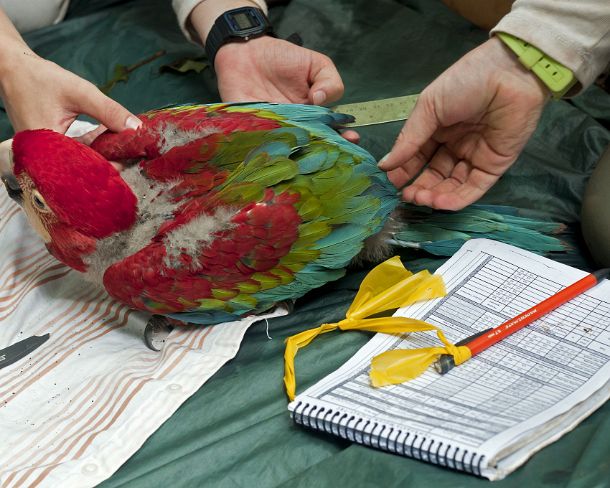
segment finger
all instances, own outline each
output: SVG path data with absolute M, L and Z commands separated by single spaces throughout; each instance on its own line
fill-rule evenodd
M 415 180 L 413 184 L 403 190 L 403 200 L 415 203 L 419 205 L 430 205 L 428 200 L 423 202 L 420 200 L 421 190 L 428 190 L 435 187 L 450 177 L 455 168 L 458 160 L 445 146 L 441 146 L 433 157 L 429 165 L 424 170 Z
M 73 138 L 82 143 L 87 145 L 91 145 L 96 138 L 104 132 L 108 130 L 104 125 L 100 125 L 92 130 L 80 136 Z
M 360 136 L 358 132 L 351 130 L 346 130 L 341 132 L 342 137 L 344 138 L 348 141 L 354 144 L 359 144 L 360 140 Z
M 387 171 L 399 167 L 412 159 L 421 151 L 423 146 L 429 142 L 439 126 L 439 122 L 431 103 L 423 94 L 418 101 L 411 115 L 403 127 L 391 151 L 386 159 L 381 162 L 380 168 Z
M 395 181 L 403 186 L 408 182 L 414 179 L 420 172 L 437 150 L 438 144 L 433 140 L 429 140 L 413 157 L 401 166 L 399 167 L 402 171 L 399 173 L 401 176 L 400 180 L 395 177 Z M 389 156 L 390 155 L 386 155 L 380 162 L 380 167 Z
M 426 168 L 412 183 L 404 188 L 402 192 L 402 197 L 404 201 L 420 205 L 427 205 L 427 203 L 421 201 L 421 193 L 429 190 L 429 188 L 439 183 L 442 179 L 437 172 L 429 170 Z
M 110 161 L 111 165 L 118 171 L 120 172 L 124 170 L 127 166 L 125 164 L 118 162 L 114 161 Z
M 403 200 L 420 205 L 431 206 L 433 194 L 430 190 L 442 184 L 448 179 L 450 179 L 458 161 L 452 152 L 448 150 L 446 146 L 441 146 L 433 157 L 429 165 L 414 182 L 403 190 Z M 459 184 L 463 183 L 460 180 Z
M 451 191 L 444 191 L 437 194 L 433 197 L 432 207 L 439 209 L 454 210 L 459 210 L 473 203 L 482 197 L 498 180 L 500 176 L 484 172 L 474 167 L 469 174 L 465 182 Z
M 390 182 L 398 189 L 402 188 L 408 182 L 413 179 L 408 176 L 403 168 L 397 168 L 386 173 L 387 176 Z
M 436 203 L 436 199 L 441 195 L 454 193 L 459 188 L 464 185 L 472 168 L 471 165 L 463 161 L 456 163 L 452 162 L 453 169 L 447 176 L 443 178 L 435 185 L 431 185 L 424 187 L 414 195 L 413 200 L 415 204 L 437 208 Z
M 11 173 L 13 169 L 12 152 L 12 138 L 4 141 L 0 142 L 0 174 Z
M 336 68 L 330 59 L 325 56 L 316 53 L 315 59 L 315 63 L 312 67 L 310 77 L 312 84 L 309 91 L 309 99 L 312 104 L 316 105 L 320 105 L 338 100 L 343 96 L 344 90 L 344 86 L 341 78 Z
M 75 93 L 78 105 L 74 107 L 74 112 L 83 113 L 92 117 L 112 131 L 117 132 L 127 129 L 138 129 L 143 123 L 134 115 L 117 102 L 106 96 L 93 85 L 89 83 L 85 83 Z
M 452 152 L 445 146 L 441 146 L 433 156 L 429 164 L 415 182 L 425 188 L 432 188 L 448 178 L 450 178 L 458 163 L 458 160 Z

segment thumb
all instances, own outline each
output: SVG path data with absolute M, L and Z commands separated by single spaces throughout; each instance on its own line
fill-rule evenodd
M 416 104 L 413 111 L 404 125 L 391 151 L 379 164 L 379 168 L 386 171 L 396 169 L 416 156 L 437 130 L 440 124 L 433 105 L 425 94 L 422 94 Z M 421 161 L 421 166 L 425 163 Z
M 318 55 L 321 57 L 317 59 L 317 65 L 313 66 L 311 78 L 313 82 L 309 91 L 309 101 L 315 105 L 320 105 L 338 100 L 342 97 L 344 90 L 344 86 L 341 78 L 336 68 L 330 59 L 322 55 Z
M 91 84 L 87 84 L 89 89 L 83 90 L 80 94 L 78 99 L 87 102 L 76 109 L 78 112 L 83 113 L 92 117 L 113 132 L 119 132 L 128 129 L 138 129 L 142 124 L 141 120 L 139 119 L 120 104 L 102 93 L 98 88 Z
M 12 138 L 4 141 L 0 142 L 0 174 L 11 173 L 13 169 L 12 158 Z

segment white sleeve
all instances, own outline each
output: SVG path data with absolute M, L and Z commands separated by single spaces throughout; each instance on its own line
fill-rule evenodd
M 194 30 L 189 24 L 188 21 L 190 14 L 195 7 L 204 0 L 172 0 L 172 5 L 177 17 L 180 28 L 186 37 L 192 42 L 201 44 L 198 34 Z M 268 12 L 267 6 L 264 0 L 247 0 L 256 5 L 267 14 Z
M 26 1 L 20 0 L 0 0 L 0 7 L 6 14 L 20 33 L 25 33 L 39 28 L 58 23 L 64 18 L 69 4 L 69 0 L 30 0 Z
M 515 36 L 529 43 L 570 69 L 584 88 L 593 83 L 595 79 L 610 64 L 610 0 L 515 0 L 511 11 L 492 29 L 491 33 L 504 32 Z

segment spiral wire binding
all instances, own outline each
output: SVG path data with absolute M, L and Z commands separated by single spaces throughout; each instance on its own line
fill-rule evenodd
M 350 441 L 393 453 L 453 469 L 463 471 L 480 476 L 484 465 L 485 456 L 459 447 L 454 448 L 451 444 L 435 440 L 428 437 L 410 433 L 384 424 L 336 410 L 311 404 L 307 402 L 299 401 L 291 414 L 294 422 L 314 430 L 322 431 Z

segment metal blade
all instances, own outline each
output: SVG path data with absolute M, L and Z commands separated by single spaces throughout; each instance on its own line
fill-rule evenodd
M 1 350 L 0 351 L 0 369 L 8 366 L 12 364 L 26 356 L 43 344 L 49 339 L 50 335 L 48 333 L 42 336 L 32 336 L 16 343 Z
M 357 127 L 380 124 L 397 121 L 406 120 L 411 114 L 419 96 L 418 94 L 404 96 L 377 100 L 357 103 L 345 104 L 332 107 L 332 111 L 353 115 L 356 120 L 354 123 L 346 124 L 345 127 Z

